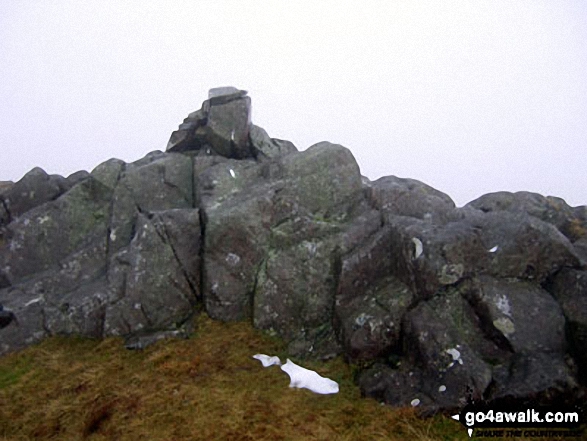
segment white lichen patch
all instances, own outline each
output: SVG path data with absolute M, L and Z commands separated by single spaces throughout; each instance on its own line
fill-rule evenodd
M 452 358 L 453 361 L 450 363 L 449 368 L 455 365 L 456 363 L 463 364 L 463 361 L 461 357 L 461 352 L 456 348 L 450 348 L 445 351 L 445 352 L 449 354 Z
M 450 285 L 455 283 L 459 281 L 462 277 L 464 273 L 464 268 L 463 264 L 447 264 L 442 266 L 440 273 L 438 278 L 440 283 L 444 285 Z
M 414 244 L 414 248 L 413 259 L 417 259 L 422 255 L 423 251 L 423 245 L 420 239 L 415 237 L 411 239 L 413 244 Z
M 379 319 L 380 320 L 370 320 L 369 323 L 369 328 L 371 333 L 374 334 L 377 330 L 383 326 L 383 321 Z
M 45 299 L 41 298 L 43 297 L 37 297 L 27 302 L 24 306 L 27 307 L 40 302 Z
M 506 336 L 508 336 L 514 333 L 515 331 L 515 326 L 513 322 L 509 318 L 505 317 L 501 317 L 501 318 L 494 320 L 493 323 L 494 327 L 500 331 Z
M 239 256 L 233 253 L 229 253 L 224 260 L 232 266 L 235 266 L 239 264 L 240 260 L 241 260 Z
M 511 306 L 509 302 L 509 300 L 505 294 L 503 294 L 497 298 L 495 302 L 495 306 L 504 314 L 510 317 L 511 317 Z
M 110 239 L 112 242 L 116 241 L 116 230 L 114 227 L 110 233 Z
M 317 244 L 314 242 L 303 241 L 303 246 L 307 249 L 309 254 L 312 256 L 313 256 L 316 254 L 317 250 Z
M 46 215 L 38 218 L 37 219 L 38 223 L 41 225 L 42 225 L 50 220 L 50 217 Z
M 426 342 L 428 338 L 428 332 L 426 331 L 422 331 L 424 332 L 420 332 L 418 336 L 418 340 L 421 342 Z
M 366 324 L 365 323 L 369 322 L 369 320 L 373 319 L 373 316 L 369 315 L 365 313 L 362 313 L 358 316 L 357 316 L 354 322 L 357 326 L 361 327 Z

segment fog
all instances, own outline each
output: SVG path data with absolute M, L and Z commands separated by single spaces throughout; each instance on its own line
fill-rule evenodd
M 133 162 L 153 150 L 164 150 L 171 133 L 191 111 L 198 109 L 212 87 L 231 85 L 250 91 L 254 121 L 273 137 L 290 140 L 301 150 L 323 140 L 341 144 L 351 149 L 364 175 L 373 180 L 387 174 L 418 179 L 450 195 L 459 206 L 488 192 L 525 190 L 562 197 L 571 205 L 587 205 L 587 4 L 582 1 L 454 1 L 438 2 L 244 1 L 28 1 L 4 0 L 0 5 L 0 180 L 17 180 L 34 166 L 66 176 L 80 169 L 90 170 L 111 156 Z

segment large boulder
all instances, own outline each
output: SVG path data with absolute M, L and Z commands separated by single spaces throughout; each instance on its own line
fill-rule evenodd
M 176 209 L 152 213 L 148 216 L 140 214 L 137 220 L 136 231 L 129 247 L 122 249 L 112 257 L 109 272 L 109 281 L 114 297 L 106 307 L 104 330 L 105 335 L 126 335 L 179 327 L 192 315 L 199 297 L 200 267 L 200 233 L 199 214 L 197 210 Z
M 251 125 L 249 134 L 254 156 L 260 160 L 267 158 L 269 159 L 297 152 L 298 151 L 294 144 L 289 141 L 272 138 L 271 139 L 265 130 L 255 125 Z
M 273 199 L 276 190 L 263 176 L 261 167 L 255 162 L 251 160 L 238 161 L 219 157 L 215 158 L 197 157 L 194 161 L 194 177 L 198 203 L 205 221 L 203 298 L 206 309 L 213 318 L 221 320 L 240 320 L 251 317 L 251 303 L 257 275 L 269 245 L 270 227 L 274 222 Z
M 387 223 L 392 233 L 390 238 L 393 267 L 395 275 L 412 289 L 417 297 L 421 299 L 431 298 L 439 289 L 453 285 L 466 278 L 473 276 L 488 266 L 489 254 L 477 229 L 464 222 L 453 222 L 443 225 L 436 225 L 422 220 L 401 216 L 388 216 Z
M 584 403 L 584 392 L 578 389 L 576 380 L 571 369 L 561 355 L 542 352 L 535 352 L 528 354 L 515 354 L 509 362 L 495 367 L 493 375 L 493 383 L 491 389 L 487 395 L 487 399 L 493 402 L 531 406 L 562 404 L 571 405 Z
M 105 186 L 113 190 L 117 185 L 119 180 L 122 173 L 126 169 L 126 164 L 124 161 L 117 159 L 113 158 L 100 164 L 94 168 L 90 174 L 95 179 L 101 183 Z
M 179 126 L 178 130 L 173 132 L 167 145 L 166 151 L 173 152 L 183 152 L 197 150 L 201 149 L 205 144 L 205 130 L 204 128 L 207 122 L 207 113 L 203 108 L 189 114 Z
M 364 231 L 369 236 L 342 258 L 335 305 L 335 324 L 347 358 L 352 361 L 361 362 L 369 361 L 384 357 L 398 348 L 400 344 L 402 316 L 413 303 L 413 292 L 403 283 L 392 275 L 393 266 L 391 244 L 391 230 L 387 227 L 378 230 L 379 215 L 375 211 L 371 216 L 371 224 L 366 224 Z
M 210 89 L 208 102 L 209 106 L 206 128 L 206 137 L 211 147 L 222 156 L 239 159 L 252 156 L 249 141 L 249 134 L 251 122 L 251 98 L 246 96 L 246 92 L 231 87 Z
M 467 204 L 467 206 L 475 208 L 485 212 L 491 212 L 506 211 L 512 213 L 525 213 L 553 225 L 573 242 L 583 237 L 587 236 L 587 220 L 579 214 L 581 207 L 572 208 L 563 199 L 551 196 L 546 197 L 536 193 L 522 191 L 514 193 L 502 191 L 484 195 L 477 199 Z
M 232 87 L 221 87 L 209 90 L 209 98 L 203 104 L 201 109 L 190 114 L 179 127 L 177 131 L 173 132 L 167 146 L 167 152 L 182 152 L 205 149 L 208 154 L 213 153 L 228 158 L 241 159 L 252 157 L 254 153 L 249 137 L 251 129 L 251 101 L 246 92 Z
M 364 394 L 394 405 L 406 406 L 417 403 L 422 413 L 459 409 L 471 400 L 503 400 L 519 402 L 534 399 L 546 402 L 552 399 L 571 401 L 577 396 L 577 384 L 572 367 L 566 362 L 565 321 L 561 308 L 547 292 L 526 281 L 500 280 L 485 276 L 468 280 L 447 289 L 430 299 L 422 301 L 403 315 L 402 348 L 394 351 L 395 356 L 388 359 L 380 358 L 375 364 L 360 375 L 359 382 Z
M 405 334 L 404 351 L 407 355 L 407 362 L 402 371 L 415 369 L 422 372 L 422 381 L 418 388 L 444 408 L 456 408 L 463 405 L 468 398 L 480 399 L 491 382 L 492 376 L 491 366 L 476 352 L 468 340 L 480 339 L 478 335 L 468 337 L 463 334 L 470 330 L 479 335 L 480 331 L 468 322 L 466 313 L 458 313 L 462 311 L 448 311 L 451 319 L 442 316 L 446 312 L 440 309 L 451 305 L 440 299 L 429 302 L 422 302 L 405 316 L 404 330 Z M 455 321 L 456 316 L 461 318 L 462 322 Z M 439 301 L 445 305 L 436 305 Z M 452 301 L 458 304 L 458 299 Z
M 526 281 L 503 280 L 482 276 L 477 285 L 467 293 L 467 297 L 481 321 L 487 333 L 513 352 L 522 354 L 536 352 L 551 352 L 562 354 L 566 351 L 565 330 L 565 320 L 560 306 L 549 293 L 537 286 Z
M 105 240 L 108 227 L 110 202 L 112 191 L 97 181 L 91 178 L 83 181 L 61 197 L 55 200 L 29 210 L 14 220 L 6 227 L 3 243 L 0 249 L 0 272 L 12 285 L 26 277 L 54 268 L 58 268 L 61 261 L 74 252 L 87 247 L 98 241 Z
M 36 167 L 23 176 L 19 181 L 12 185 L 5 187 L 0 196 L 5 214 L 0 216 L 0 219 L 4 218 L 4 223 L 8 223 L 11 220 L 18 217 L 29 210 L 44 203 L 55 199 L 71 187 L 67 180 L 61 176 L 57 175 L 48 175 L 43 169 Z
M 419 181 L 412 179 L 399 178 L 394 176 L 386 176 L 367 184 L 368 196 L 373 206 L 385 216 L 403 216 L 412 217 L 434 223 L 443 224 L 453 219 L 455 204 L 449 196 Z
M 110 254 L 129 244 L 134 232 L 139 214 L 178 208 L 194 208 L 192 160 L 188 157 L 180 154 L 165 154 L 158 152 L 154 152 L 142 160 L 129 165 L 120 170 L 115 162 L 107 162 L 101 170 L 92 172 L 108 185 L 112 185 L 114 175 L 118 176 L 112 197 L 111 218 L 109 228 L 109 250 Z
M 466 207 L 458 212 L 464 219 L 460 221 L 477 231 L 484 247 L 488 252 L 489 261 L 486 272 L 497 277 L 526 279 L 543 283 L 552 275 L 564 267 L 578 267 L 582 266 L 580 257 L 569 240 L 551 224 L 522 212 L 511 213 L 506 211 L 484 212 Z
M 321 346 L 324 354 L 332 352 L 335 339 L 331 323 L 336 287 L 336 259 L 342 247 L 353 247 L 363 236 L 351 227 L 362 196 L 361 181 L 358 166 L 349 151 L 343 147 L 322 142 L 304 152 L 276 157 L 261 163 L 252 160 L 216 159 L 205 157 L 194 157 L 197 197 L 205 222 L 205 246 L 203 296 L 206 309 L 212 317 L 223 320 L 253 319 L 255 326 L 275 332 L 289 341 L 291 350 L 299 354 L 307 354 Z

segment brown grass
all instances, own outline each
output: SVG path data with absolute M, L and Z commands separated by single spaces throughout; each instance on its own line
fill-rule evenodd
M 339 359 L 327 363 L 307 362 L 303 365 L 339 382 L 342 391 L 335 395 L 316 395 L 309 391 L 288 388 L 289 377 L 277 367 L 262 368 L 260 362 L 251 358 L 255 353 L 276 354 L 284 361 L 287 356 L 282 343 L 255 330 L 247 323 L 219 324 L 202 315 L 197 319 L 195 336 L 188 340 L 164 340 L 142 351 L 127 351 L 120 339 L 112 338 L 101 341 L 76 338 L 54 337 L 26 350 L 0 358 L 0 440 L 187 440 L 440 440 L 469 439 L 462 426 L 449 418 L 440 416 L 425 420 L 417 418 L 411 409 L 392 409 L 373 400 L 363 399 L 353 382 L 352 368 Z
M 587 230 L 584 225 L 583 222 L 575 218 L 570 221 L 566 226 L 566 234 L 570 237 L 571 241 L 575 241 L 587 236 Z

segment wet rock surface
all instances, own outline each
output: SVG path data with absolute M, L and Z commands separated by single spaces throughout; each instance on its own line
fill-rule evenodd
M 131 164 L 112 158 L 93 169 L 64 178 L 35 168 L 16 183 L 0 184 L 0 355 L 22 348 L 55 334 L 73 334 L 99 338 L 115 334 L 125 337 L 129 348 L 140 349 L 162 338 L 188 336 L 192 316 L 203 311 L 219 321 L 249 320 L 258 328 L 286 339 L 291 356 L 326 359 L 340 354 L 359 367 L 358 382 L 364 395 L 398 406 L 417 406 L 423 414 L 459 409 L 470 400 L 530 402 L 576 402 L 583 399 L 587 380 L 587 208 L 569 206 L 561 199 L 525 192 L 488 194 L 459 209 L 447 195 L 419 181 L 389 176 L 372 182 L 362 176 L 352 153 L 343 146 L 322 142 L 300 152 L 291 142 L 275 139 L 251 122 L 251 102 L 245 90 L 230 87 L 212 89 L 202 108 L 190 114 L 171 136 L 166 152 L 156 151 Z

